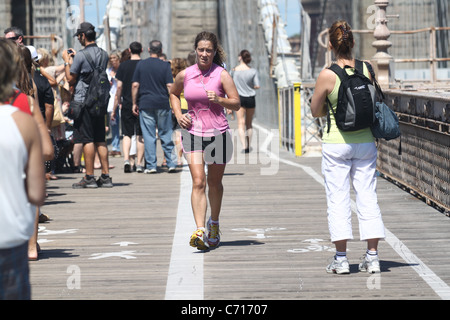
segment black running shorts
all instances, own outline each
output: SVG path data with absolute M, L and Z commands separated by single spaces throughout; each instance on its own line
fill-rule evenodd
M 203 152 L 205 161 L 208 164 L 226 164 L 231 160 L 233 152 L 233 145 L 231 133 L 227 130 L 225 133 L 210 137 L 205 137 L 193 135 L 186 130 L 181 130 L 182 136 L 182 145 L 184 153 Z

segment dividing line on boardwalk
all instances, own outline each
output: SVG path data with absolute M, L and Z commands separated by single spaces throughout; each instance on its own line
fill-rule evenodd
M 204 296 L 203 265 L 203 253 L 195 248 L 189 247 L 189 240 L 195 226 L 193 223 L 193 214 L 191 206 L 191 197 L 192 183 L 190 173 L 188 167 L 184 166 L 180 176 L 180 187 L 178 207 L 175 231 L 169 268 L 165 297 L 166 300 L 203 300 Z
M 385 240 L 413 269 L 432 289 L 442 300 L 450 300 L 450 287 L 441 279 L 424 263 L 400 240 L 391 232 L 386 227 L 386 236 Z M 323 177 L 314 170 L 313 168 L 306 166 L 284 159 L 264 148 L 259 152 L 264 152 L 269 156 L 275 160 L 291 166 L 297 167 L 302 169 L 319 183 L 324 186 Z M 278 139 L 274 137 L 272 132 L 256 124 L 252 125 L 261 132 L 264 132 L 267 136 L 266 140 L 263 146 L 267 147 L 272 139 Z M 356 213 L 356 204 L 352 199 L 352 211 Z

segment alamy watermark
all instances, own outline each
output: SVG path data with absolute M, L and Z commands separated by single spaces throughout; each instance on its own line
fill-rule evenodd
M 370 275 L 367 280 L 366 283 L 367 288 L 370 290 L 380 290 L 381 288 L 381 274 L 379 273 L 375 273 L 371 275 Z
M 67 7 L 66 14 L 66 25 L 67 29 L 72 30 L 76 30 L 79 25 L 82 21 L 80 21 L 81 13 L 80 7 L 77 5 L 71 5 Z
M 260 175 L 274 175 L 278 173 L 279 167 L 279 161 L 280 143 L 278 137 L 278 129 L 272 129 L 264 133 L 259 130 L 254 130 L 252 135 L 251 150 L 248 154 L 241 151 L 242 146 L 239 142 L 239 131 L 231 129 L 226 139 L 222 139 L 219 133 L 212 137 L 205 137 L 203 139 L 195 139 L 191 144 L 192 151 L 198 151 L 202 150 L 202 142 L 208 146 L 203 147 L 203 155 L 206 163 L 209 164 L 211 163 L 233 165 L 255 165 L 260 166 Z M 198 161 L 196 157 L 191 157 L 187 156 L 186 161 Z M 185 139 L 190 139 L 190 136 L 184 131 L 183 135 Z M 172 158 L 176 157 L 176 147 L 172 153 Z
M 81 269 L 76 265 L 71 265 L 67 268 L 66 272 L 71 275 L 67 278 L 66 285 L 67 289 L 72 290 L 77 289 L 77 290 L 81 289 Z

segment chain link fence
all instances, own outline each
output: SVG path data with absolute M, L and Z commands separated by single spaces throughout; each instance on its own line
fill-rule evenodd
M 256 105 L 255 120 L 260 124 L 268 128 L 278 128 L 278 112 L 277 89 L 274 80 L 270 74 L 269 56 L 264 35 L 264 31 L 261 22 L 259 0 L 219 0 L 219 33 L 223 47 L 228 56 L 227 61 L 227 66 L 229 70 L 238 65 L 238 55 L 241 50 L 245 49 L 251 52 L 252 58 L 251 66 L 258 70 L 261 88 L 257 91 L 256 98 Z

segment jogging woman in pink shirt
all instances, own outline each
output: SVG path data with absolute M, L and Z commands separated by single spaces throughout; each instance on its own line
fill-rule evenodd
M 197 228 L 190 240 L 190 245 L 200 250 L 216 248 L 220 243 L 219 226 L 219 217 L 223 194 L 222 180 L 226 164 L 231 159 L 233 148 L 231 135 L 224 108 L 235 111 L 239 110 L 240 106 L 239 94 L 230 75 L 223 67 L 225 55 L 214 34 L 209 32 L 202 32 L 197 35 L 194 45 L 197 63 L 179 73 L 176 78 L 170 93 L 170 99 L 173 111 L 182 130 L 182 143 L 183 151 L 189 166 L 193 183 L 191 199 L 194 218 Z M 183 91 L 188 104 L 188 113 L 182 114 L 181 110 L 180 95 Z M 208 186 L 208 196 L 211 209 L 211 216 L 205 226 L 207 206 L 206 186 Z M 205 173 L 205 162 L 208 166 L 208 174 Z

